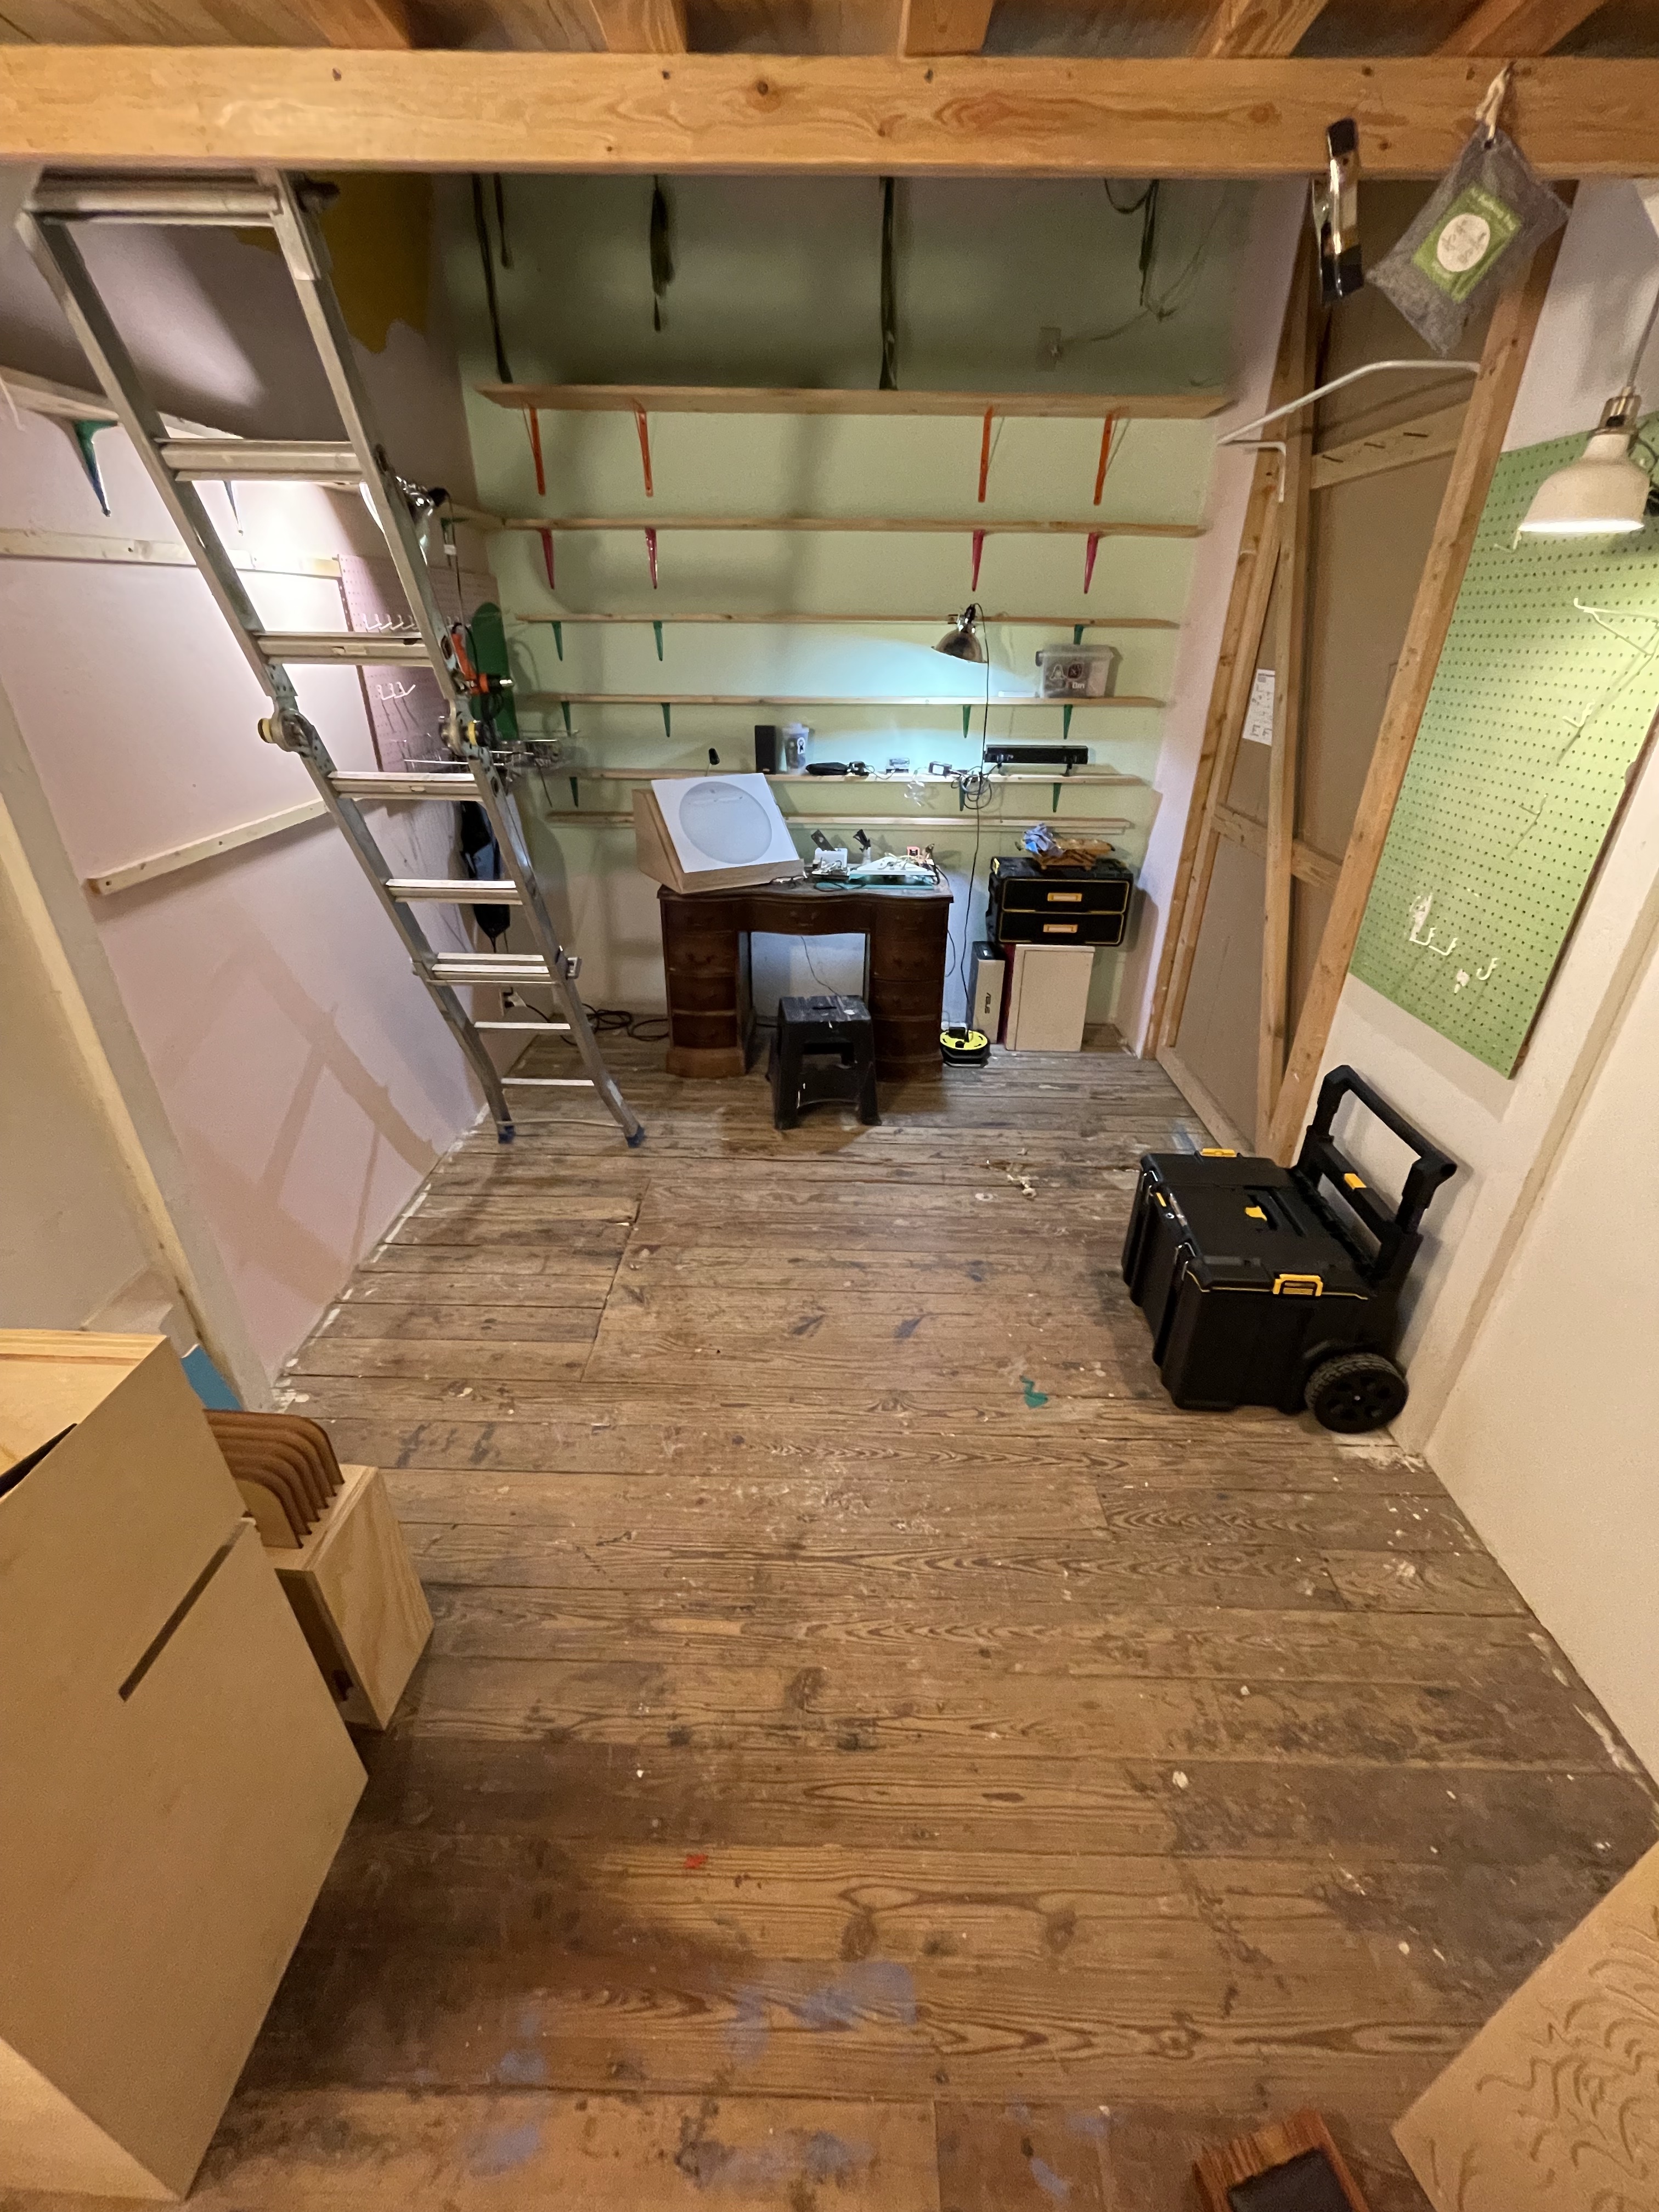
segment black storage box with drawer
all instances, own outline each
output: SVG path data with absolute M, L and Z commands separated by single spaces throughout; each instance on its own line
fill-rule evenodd
M 1039 869 L 1029 858 L 999 856 L 991 862 L 988 936 L 1002 943 L 1031 942 L 1111 947 L 1123 943 L 1134 878 L 1124 864 L 1107 857 L 1088 868 Z
M 1433 1194 L 1455 1168 L 1349 1066 L 1330 1072 L 1294 1168 L 1226 1151 L 1143 1156 L 1122 1259 L 1122 1275 L 1153 1333 L 1153 1356 L 1174 1403 L 1185 1409 L 1229 1410 L 1241 1404 L 1268 1405 L 1293 1414 L 1305 1405 L 1325 1426 L 1351 1433 L 1373 1429 L 1393 1419 L 1406 1404 L 1407 1382 L 1395 1361 L 1400 1294 L 1421 1242 L 1421 1220 Z M 1389 1213 L 1334 1141 L 1330 1132 L 1340 1105 L 1355 1096 L 1416 1154 L 1397 1209 Z

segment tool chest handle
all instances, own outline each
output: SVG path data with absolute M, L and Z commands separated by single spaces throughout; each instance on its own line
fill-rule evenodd
M 1416 1128 L 1351 1066 L 1342 1065 L 1329 1071 L 1321 1085 L 1315 1115 L 1305 1136 L 1297 1166 L 1316 1174 L 1335 1171 L 1331 1179 L 1341 1184 L 1349 1164 L 1330 1136 L 1334 1117 L 1345 1097 L 1354 1096 L 1416 1156 L 1389 1225 L 1405 1236 L 1415 1235 L 1436 1190 L 1456 1171 L 1456 1164 Z M 1366 1219 L 1381 1210 L 1358 1203 L 1365 1194 L 1362 1185 L 1344 1192 L 1357 1211 Z

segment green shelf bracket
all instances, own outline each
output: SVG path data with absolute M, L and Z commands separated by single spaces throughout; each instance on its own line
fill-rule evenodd
M 1051 786 L 1051 811 L 1058 813 L 1061 786 L 1057 781 Z
M 963 735 L 965 740 L 969 734 L 972 708 L 970 705 L 964 705 L 962 709 L 963 726 Z
M 1073 640 L 1074 647 L 1081 647 L 1084 641 L 1085 624 L 1079 623 L 1073 626 Z
M 672 710 L 669 703 L 665 702 L 661 703 L 661 712 L 665 738 L 672 738 Z
M 67 427 L 78 452 L 82 466 L 104 515 L 108 517 L 112 512 L 94 444 L 98 431 L 112 427 L 107 422 L 77 419 L 70 422 Z
M 571 791 L 573 809 L 580 806 L 579 790 L 579 777 L 573 773 L 568 778 Z
M 1063 708 L 1062 726 L 1062 744 L 1068 739 L 1073 710 L 1072 705 L 1068 703 Z
M 562 698 L 560 703 L 564 730 L 567 738 L 573 734 L 569 702 Z
M 652 623 L 657 657 L 660 664 L 664 659 L 664 647 L 663 623 L 661 620 L 653 620 Z
M 562 641 L 562 623 L 557 620 L 553 620 L 551 626 L 556 656 L 561 662 L 564 659 Z

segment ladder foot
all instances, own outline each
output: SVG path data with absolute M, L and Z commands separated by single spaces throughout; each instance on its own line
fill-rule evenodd
M 498 1142 L 502 1146 L 513 1144 L 515 1138 L 515 1126 L 511 1121 L 497 1124 Z
M 631 1133 L 627 1134 L 626 1140 L 629 1149 L 636 1149 L 645 1142 L 647 1135 L 647 1128 L 641 1124 Z

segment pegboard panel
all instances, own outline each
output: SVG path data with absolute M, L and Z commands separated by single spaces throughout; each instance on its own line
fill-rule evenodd
M 1509 453 L 1499 460 L 1365 914 L 1352 968 L 1366 982 L 1506 1076 L 1516 1065 L 1659 702 L 1659 528 L 1621 540 L 1515 539 L 1516 530 L 1541 480 L 1583 451 L 1582 435 Z

